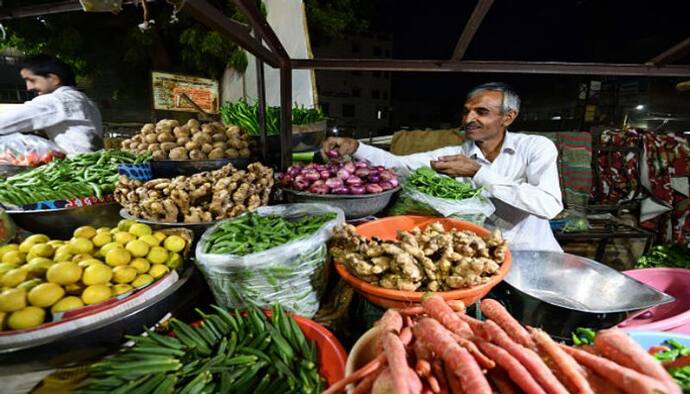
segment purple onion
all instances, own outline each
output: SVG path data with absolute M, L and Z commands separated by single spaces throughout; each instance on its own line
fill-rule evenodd
M 373 168 L 377 169 L 376 170 L 380 172 L 381 171 L 383 171 L 387 169 L 383 166 L 377 166 Z
M 394 188 L 398 186 L 399 186 L 399 181 L 397 177 L 394 177 L 388 181 Z
M 359 195 L 364 194 L 366 190 L 364 186 L 358 185 L 351 185 L 349 188 L 350 194 L 355 195 Z
M 357 168 L 354 174 L 359 177 L 362 178 L 363 178 L 367 177 L 370 173 L 369 169 L 367 168 Z
M 342 188 L 344 185 L 342 180 L 338 178 L 330 178 L 325 181 L 326 186 L 327 186 L 332 189 Z
M 289 187 L 294 180 L 294 179 L 291 175 L 287 174 L 283 174 L 281 178 L 280 179 L 281 185 L 285 187 Z
M 343 169 L 338 170 L 337 173 L 336 172 L 338 178 L 343 180 L 347 179 L 351 176 L 351 172 L 350 172 L 343 168 Z
M 385 181 L 389 181 L 397 176 L 392 172 L 388 170 L 384 170 L 380 172 L 380 174 L 381 180 Z
M 319 172 L 321 180 L 325 180 L 329 178 L 330 178 L 331 172 L 327 170 L 322 170 Z
M 320 179 L 321 178 L 320 173 L 314 170 L 310 170 L 305 172 L 304 171 L 303 175 L 306 180 L 312 182 Z
M 356 169 L 355 165 L 351 162 L 348 162 L 344 164 L 342 168 L 350 173 L 354 173 L 356 170 Z
M 309 192 L 311 193 L 322 194 L 328 194 L 329 190 L 329 189 L 325 184 L 321 185 L 317 185 L 316 183 L 309 188 Z
M 373 183 L 377 183 L 381 182 L 381 178 L 379 174 L 378 173 L 376 174 L 370 174 L 367 178 L 368 182 Z
M 295 180 L 292 185 L 294 189 L 299 191 L 306 190 L 309 186 L 309 182 L 303 179 L 299 179 L 301 180 Z
M 369 164 L 365 161 L 357 161 L 359 162 L 355 162 L 355 167 L 358 168 L 369 168 Z
M 366 192 L 369 193 L 380 193 L 384 191 L 384 190 L 381 185 L 375 184 L 369 184 L 367 185 L 366 186 Z
M 301 174 L 302 172 L 302 167 L 298 166 L 292 166 L 288 168 L 287 173 L 289 175 L 293 177 L 294 177 Z
M 332 189 L 331 188 L 331 193 L 336 194 L 342 195 L 351 193 L 350 192 L 350 191 L 347 187 L 343 186 Z
M 378 185 L 384 190 L 389 190 L 394 188 L 394 187 L 390 182 L 386 181 L 382 182 Z
M 315 181 L 310 185 L 312 186 L 316 185 L 317 186 L 324 186 L 326 184 L 324 180 L 320 180 L 320 179 Z
M 348 186 L 355 185 L 360 185 L 363 183 L 361 178 L 358 177 L 353 175 L 353 176 L 348 177 L 345 181 L 345 182 Z

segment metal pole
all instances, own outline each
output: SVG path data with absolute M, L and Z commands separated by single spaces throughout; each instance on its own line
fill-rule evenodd
M 266 123 L 266 103 L 264 69 L 264 63 L 257 57 L 255 57 L 257 72 L 257 91 L 259 104 L 258 107 L 258 121 L 260 134 L 261 152 L 262 161 L 266 164 L 268 157 L 268 149 Z M 259 34 L 256 30 L 253 35 L 260 40 Z
M 290 165 L 292 160 L 291 120 L 292 100 L 292 69 L 289 64 L 281 64 L 280 71 L 280 106 L 281 116 L 280 120 L 281 162 L 281 170 L 285 172 Z

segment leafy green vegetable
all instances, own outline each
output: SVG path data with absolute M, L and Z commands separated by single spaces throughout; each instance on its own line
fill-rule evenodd
M 227 102 L 220 108 L 220 112 L 222 119 L 225 124 L 233 124 L 238 126 L 247 131 L 250 135 L 259 136 L 258 105 L 258 101 L 251 104 L 244 100 L 240 100 L 236 102 Z M 295 106 L 292 110 L 292 124 L 297 125 L 307 124 L 317 122 L 326 119 L 320 109 L 307 108 L 303 106 Z M 266 127 L 267 135 L 275 135 L 279 134 L 280 122 L 280 107 L 276 107 L 266 106 Z
M 434 197 L 458 200 L 473 198 L 479 196 L 481 192 L 482 188 L 475 188 L 468 182 L 460 182 L 450 177 L 439 174 L 429 167 L 420 167 L 413 172 L 407 180 L 407 185 L 411 186 L 423 193 L 428 194 Z
M 578 327 L 572 334 L 573 343 L 577 346 L 589 345 L 593 344 L 596 336 L 596 332 L 594 330 L 587 328 Z
M 662 345 L 667 346 L 670 350 L 657 352 L 653 355 L 658 361 L 663 362 L 676 360 L 677 358 L 690 355 L 690 348 L 683 345 L 677 341 L 672 339 L 667 339 Z M 675 367 L 668 368 L 668 371 L 674 379 L 682 388 L 684 392 L 690 391 L 690 364 L 689 366 Z
M 656 246 L 646 255 L 641 257 L 636 263 L 635 268 L 671 267 L 684 268 L 690 268 L 690 250 L 686 247 L 676 244 L 671 245 L 664 245 Z

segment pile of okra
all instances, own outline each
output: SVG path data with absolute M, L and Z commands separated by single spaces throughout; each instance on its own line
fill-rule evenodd
M 141 336 L 127 336 L 135 344 L 112 357 L 91 365 L 89 377 L 78 393 L 138 394 L 151 393 L 320 393 L 324 387 L 324 382 L 318 371 L 316 343 L 306 339 L 295 320 L 284 312 L 279 305 L 273 305 L 270 318 L 256 308 L 243 312 L 235 311 L 231 313 L 216 306 L 212 306 L 216 313 L 206 314 L 197 310 L 203 319 L 199 325 L 192 326 L 173 318 L 168 324 L 175 336 L 163 335 L 148 329 Z

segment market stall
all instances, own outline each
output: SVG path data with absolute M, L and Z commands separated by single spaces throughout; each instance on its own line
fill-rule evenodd
M 191 393 L 259 392 L 562 393 L 572 392 L 677 393 L 688 389 L 687 361 L 690 337 L 671 332 L 687 332 L 687 288 L 635 273 L 622 274 L 598 262 L 565 253 L 513 251 L 500 232 L 484 227 L 496 208 L 475 186 L 424 167 L 409 172 L 352 159 L 330 150 L 320 162 L 291 166 L 295 113 L 291 105 L 290 71 L 294 68 L 571 73 L 690 75 L 688 66 L 484 63 L 459 60 L 491 2 L 480 1 L 451 61 L 366 61 L 289 59 L 253 1 L 236 1 L 259 36 L 259 40 L 204 1 L 188 0 L 181 9 L 232 38 L 267 64 L 281 69 L 281 108 L 266 108 L 262 98 L 252 109 L 243 102 L 226 105 L 221 122 L 163 120 L 145 125 L 116 149 L 51 160 L 46 164 L 0 180 L 0 201 L 7 210 L 2 219 L 4 245 L 0 249 L 0 373 L 9 390 L 42 392 Z M 640 325 L 639 318 L 668 323 L 656 336 L 622 331 Z M 279 131 L 281 161 L 273 167 L 266 150 L 268 139 Z M 304 124 L 321 122 L 318 112 L 296 111 Z M 15 234 L 14 222 L 24 231 Z

